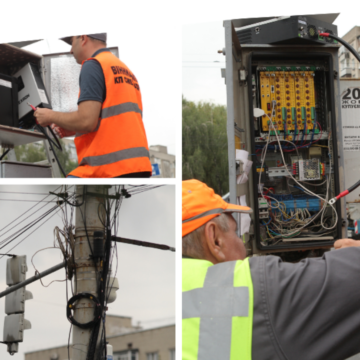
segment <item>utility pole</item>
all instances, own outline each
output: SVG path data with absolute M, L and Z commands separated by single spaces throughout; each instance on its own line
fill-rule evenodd
M 74 295 L 85 293 L 91 294 L 100 301 L 98 292 L 104 263 L 103 259 L 95 253 L 100 251 L 105 248 L 106 230 L 104 224 L 106 224 L 105 206 L 106 198 L 108 194 L 108 187 L 103 185 L 87 185 L 84 191 L 84 185 L 76 185 L 76 195 L 77 203 L 83 205 L 76 207 L 74 256 L 75 264 L 75 284 Z M 93 335 L 94 326 L 87 328 L 83 328 L 73 325 L 73 341 L 71 358 L 75 360 L 86 360 L 88 355 L 90 340 Z M 83 324 L 88 323 L 94 320 L 94 316 L 96 304 L 89 298 L 84 297 L 76 301 L 73 306 L 73 318 L 79 323 Z M 96 349 L 93 359 L 100 360 L 99 347 L 102 329 L 105 324 L 100 323 L 100 329 L 96 341 Z M 99 236 L 99 232 L 103 232 L 103 237 Z M 94 194 L 100 194 L 103 196 L 95 196 Z M 94 232 L 97 232 L 94 238 Z

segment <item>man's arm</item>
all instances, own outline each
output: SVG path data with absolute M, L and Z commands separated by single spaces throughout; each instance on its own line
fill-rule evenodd
M 78 106 L 78 110 L 74 112 L 70 112 L 66 113 L 62 112 L 58 112 L 48 109 L 44 109 L 40 108 L 35 111 L 34 114 L 39 124 L 44 127 L 49 125 L 54 124 L 66 130 L 77 132 L 90 132 L 94 130 L 97 126 L 100 114 L 102 104 L 97 101 L 82 101 Z
M 360 246 L 360 242 L 359 240 L 347 239 L 339 239 L 341 240 L 337 240 L 334 244 L 334 248 L 336 249 L 340 249 L 348 247 L 356 247 Z
M 338 360 L 347 358 L 360 352 L 360 344 L 358 340 L 358 335 L 360 331 L 360 289 L 357 284 L 360 273 L 360 249 L 355 248 L 326 252 L 322 258 L 307 258 L 295 264 L 282 262 L 277 256 L 265 256 L 249 258 L 254 291 L 253 344 L 253 359 L 269 360 L 276 359 L 289 359 L 294 360 L 315 359 Z

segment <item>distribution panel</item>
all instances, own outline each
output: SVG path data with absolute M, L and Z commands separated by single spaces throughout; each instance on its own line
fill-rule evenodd
M 317 255 L 333 246 L 334 241 L 345 236 L 346 209 L 344 204 L 339 201 L 333 204 L 328 201 L 344 190 L 343 171 L 343 156 L 339 96 L 338 43 L 332 39 L 322 38 L 319 34 L 325 31 L 336 34 L 336 26 L 332 24 L 337 16 L 333 14 L 308 15 L 269 18 L 237 19 L 224 21 L 225 39 L 227 103 L 227 118 L 230 201 L 234 203 L 246 194 L 246 202 L 253 210 L 250 227 L 242 233 L 248 253 L 267 253 L 288 254 L 292 260 L 304 257 L 305 250 L 317 251 Z M 241 170 L 236 172 L 239 150 L 246 151 L 252 167 L 245 182 Z M 239 137 L 240 148 L 233 139 Z M 239 224 L 242 232 L 245 224 Z
M 334 146 L 334 119 L 328 116 L 333 103 L 331 80 L 333 75 L 324 56 L 320 56 L 311 63 L 304 61 L 304 55 L 282 54 L 283 59 L 289 56 L 288 61 L 280 60 L 280 56 L 274 60 L 264 54 L 257 56 L 253 53 L 250 65 L 252 80 L 252 95 L 251 107 L 261 108 L 265 114 L 255 120 L 252 136 L 254 169 L 253 185 L 255 202 L 255 227 L 259 248 L 281 248 L 285 243 L 287 248 L 306 244 L 306 246 L 322 241 L 326 242 L 337 237 L 338 213 L 336 208 L 328 205 L 328 200 L 335 195 L 336 180 L 334 176 L 334 166 L 336 159 Z

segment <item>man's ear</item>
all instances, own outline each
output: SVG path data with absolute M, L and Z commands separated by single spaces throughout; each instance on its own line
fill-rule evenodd
M 215 264 L 216 263 L 224 262 L 226 259 L 224 252 L 224 242 L 221 236 L 222 232 L 217 223 L 210 220 L 205 225 L 204 234 L 204 238 L 209 255 L 213 258 L 212 262 Z

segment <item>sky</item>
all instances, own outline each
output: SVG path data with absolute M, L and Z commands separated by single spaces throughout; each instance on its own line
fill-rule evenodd
M 175 252 L 165 251 L 126 244 L 118 244 L 118 267 L 117 276 L 120 288 L 117 292 L 117 298 L 114 303 L 109 304 L 108 314 L 132 317 L 133 324 L 149 328 L 175 323 Z M 12 357 L 7 353 L 5 344 L 0 345 L 0 359 L 22 359 L 25 352 L 67 344 L 70 325 L 65 315 L 66 305 L 66 293 L 65 282 L 54 282 L 48 287 L 44 287 L 37 281 L 25 287 L 33 293 L 33 299 L 25 302 L 25 318 L 31 322 L 33 328 L 24 332 L 24 342 L 19 344 L 20 351 Z M 128 199 L 124 199 L 120 211 L 119 229 L 117 236 L 167 245 L 175 247 L 175 186 L 170 185 L 159 187 L 133 196 Z M 38 208 L 37 217 L 55 204 L 53 203 L 36 203 L 28 200 L 42 200 L 50 191 L 54 191 L 59 185 L 26 185 L 22 186 L 0 185 L 0 242 L 36 217 L 23 219 Z M 27 256 L 27 279 L 36 273 L 31 261 L 32 257 L 38 250 L 51 247 L 37 253 L 33 258 L 34 264 L 39 273 L 63 261 L 61 251 L 53 248 L 54 238 L 53 232 L 55 227 L 63 228 L 63 217 L 60 210 L 42 226 L 10 252 L 12 245 L 22 240 L 29 233 L 25 233 L 6 247 L 0 250 L 0 254 L 7 253 Z M 6 256 L 0 260 L 0 292 L 6 289 Z M 45 286 L 53 280 L 65 280 L 65 270 L 62 269 L 42 279 Z M 24 219 L 19 226 L 6 233 L 15 223 L 3 230 L 4 227 L 34 205 L 37 205 L 19 220 Z M 3 329 L 5 298 L 0 298 L 0 339 L 3 339 Z M 46 201 L 54 199 L 51 195 Z M 12 193 L 20 192 L 28 194 Z
M 182 34 L 182 91 L 183 95 L 187 100 L 197 102 L 211 102 L 221 105 L 226 105 L 226 88 L 224 79 L 221 76 L 221 68 L 225 68 L 225 56 L 217 52 L 225 47 L 225 37 L 223 24 L 223 20 L 234 19 L 279 16 L 292 15 L 334 13 L 341 13 L 334 23 L 338 28 L 338 34 L 340 37 L 346 34 L 352 27 L 360 25 L 358 12 L 353 10 L 359 5 L 354 1 L 350 1 L 346 2 L 346 6 L 340 7 L 340 2 L 329 2 L 324 8 L 324 3 L 318 2 L 303 1 L 300 6 L 286 2 L 287 6 L 281 6 L 286 3 L 283 1 L 277 1 L 275 6 L 266 6 L 264 1 L 256 2 L 256 7 L 244 8 L 237 6 L 229 16 L 225 17 L 219 16 L 217 20 L 212 14 L 213 21 L 189 22 L 183 25 Z M 311 6 L 306 6 L 306 4 L 311 4 Z

